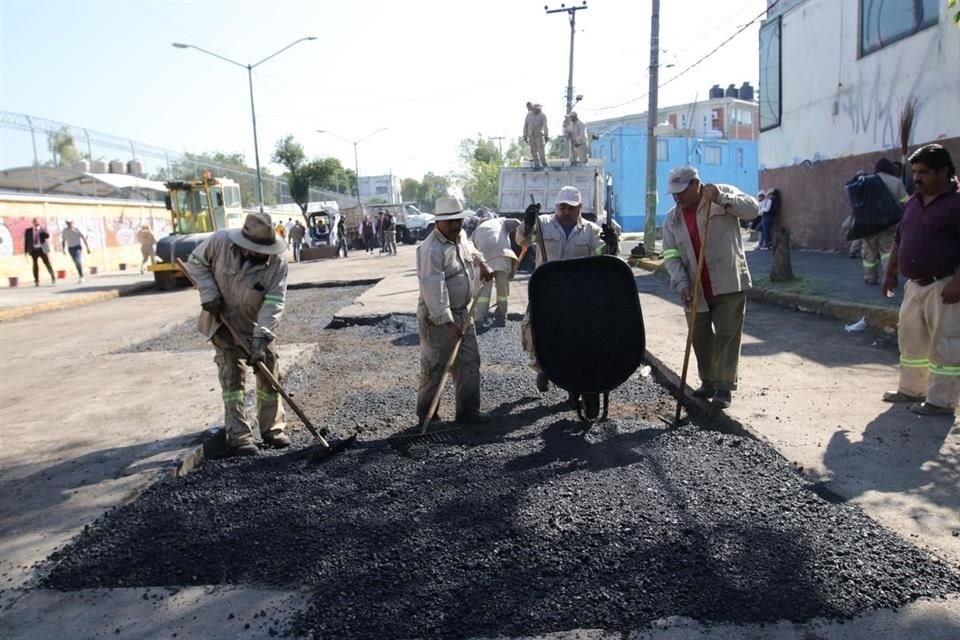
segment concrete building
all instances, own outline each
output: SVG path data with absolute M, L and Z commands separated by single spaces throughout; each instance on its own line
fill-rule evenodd
M 675 166 L 687 164 L 697 167 L 703 181 L 730 184 L 749 194 L 757 193 L 757 143 L 753 141 L 712 137 L 707 138 L 677 135 L 668 127 L 659 127 L 654 131 L 657 138 L 657 225 L 661 224 L 667 213 L 674 205 L 672 197 L 666 190 L 668 173 Z M 641 127 L 633 126 L 618 127 L 603 134 L 593 142 L 591 156 L 603 159 L 608 181 L 612 181 L 612 204 L 615 218 L 627 232 L 643 231 L 646 211 L 645 196 L 647 135 L 645 125 Z
M 398 204 L 402 202 L 401 189 L 401 180 L 399 176 L 388 174 L 390 175 L 372 176 L 360 176 L 359 181 L 359 194 L 361 199 L 364 203 L 375 199 L 380 202 L 387 204 Z
M 758 104 L 754 99 L 754 88 L 746 81 L 739 88 L 731 84 L 724 90 L 717 84 L 708 90 L 706 99 L 683 104 L 659 108 L 657 121 L 660 126 L 670 127 L 675 135 L 710 137 L 756 141 L 759 134 Z M 647 113 L 643 113 L 587 122 L 588 133 L 599 136 L 617 127 L 632 127 L 645 129 L 647 125 Z
M 844 243 L 838 228 L 850 211 L 842 185 L 860 169 L 870 171 L 881 156 L 900 161 L 900 115 L 908 101 L 916 101 L 916 119 L 909 137 L 909 152 L 930 141 L 942 144 L 960 159 L 960 70 L 960 30 L 954 25 L 944 0 L 768 0 L 769 14 L 760 29 L 760 186 L 779 188 L 782 197 L 781 222 L 790 228 L 795 245 L 819 249 L 840 249 Z

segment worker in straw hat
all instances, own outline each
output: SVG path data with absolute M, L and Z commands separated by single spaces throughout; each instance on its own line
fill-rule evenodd
M 477 278 L 486 282 L 493 275 L 482 255 L 463 234 L 463 220 L 471 215 L 456 197 L 440 197 L 435 202 L 435 228 L 417 249 L 417 274 L 419 282 L 419 295 L 417 315 L 421 350 L 421 364 L 417 403 L 417 420 L 423 424 L 442 379 L 447 362 L 458 340 L 462 340 L 458 356 L 454 362 L 451 372 L 455 387 L 456 421 L 466 423 L 485 423 L 489 418 L 480 411 L 480 357 L 475 326 L 467 317 L 470 304 L 480 285 Z
M 230 455 L 246 456 L 260 453 L 244 408 L 244 381 L 247 365 L 255 367 L 262 360 L 275 378 L 279 378 L 278 355 L 273 343 L 285 304 L 287 281 L 286 241 L 279 236 L 267 213 L 248 214 L 242 228 L 217 231 L 194 250 L 189 258 L 187 267 L 199 290 L 202 310 L 198 329 L 213 343 L 225 410 L 226 443 Z M 260 433 L 265 445 L 283 449 L 291 443 L 285 432 L 284 410 L 267 377 L 257 374 L 256 410 Z M 249 357 L 222 323 L 221 318 L 228 320 L 250 347 Z

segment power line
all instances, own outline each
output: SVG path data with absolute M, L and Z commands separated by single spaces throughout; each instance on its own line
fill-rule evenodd
M 744 31 L 766 15 L 774 7 L 781 1 L 775 0 L 773 3 L 747 23 L 743 25 L 733 34 L 709 52 L 697 60 L 669 79 L 658 85 L 658 89 L 663 87 L 678 79 L 713 55 L 723 47 Z M 613 105 L 588 109 L 592 112 L 597 112 L 611 110 L 637 102 L 649 96 L 649 92 L 635 98 Z

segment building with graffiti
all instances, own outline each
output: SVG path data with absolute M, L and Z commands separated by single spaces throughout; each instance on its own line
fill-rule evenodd
M 960 158 L 960 117 L 956 114 L 960 99 L 960 33 L 944 0 L 768 0 L 769 13 L 760 30 L 760 122 L 759 163 L 761 188 L 777 187 L 781 195 L 781 223 L 790 228 L 795 246 L 819 249 L 840 249 L 844 242 L 839 227 L 850 211 L 842 185 L 859 171 L 871 171 L 880 157 L 903 162 L 902 136 L 907 138 L 907 153 L 926 143 L 937 142 L 947 147 L 956 158 Z M 912 124 L 905 117 L 913 110 Z

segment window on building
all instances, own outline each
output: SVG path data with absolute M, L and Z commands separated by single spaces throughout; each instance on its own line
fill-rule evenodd
M 741 117 L 740 124 L 750 126 L 748 125 L 752 125 L 752 112 L 749 110 L 740 110 Z
M 737 148 L 735 151 L 735 160 L 737 168 L 743 168 L 744 164 L 744 154 L 742 148 Z
M 759 93 L 760 131 L 776 128 L 781 122 L 781 23 L 779 17 L 774 20 L 765 22 L 760 31 L 760 60 Z
M 721 147 L 717 145 L 706 145 L 704 151 L 704 163 L 710 165 L 720 165 L 722 156 Z
M 376 186 L 375 190 L 376 194 L 380 195 L 389 193 L 389 188 L 386 186 Z
M 938 22 L 940 0 L 860 0 L 860 56 L 867 55 L 903 38 L 907 37 Z
M 668 140 L 658 139 L 657 142 L 657 162 L 665 162 L 669 161 L 669 147 Z

